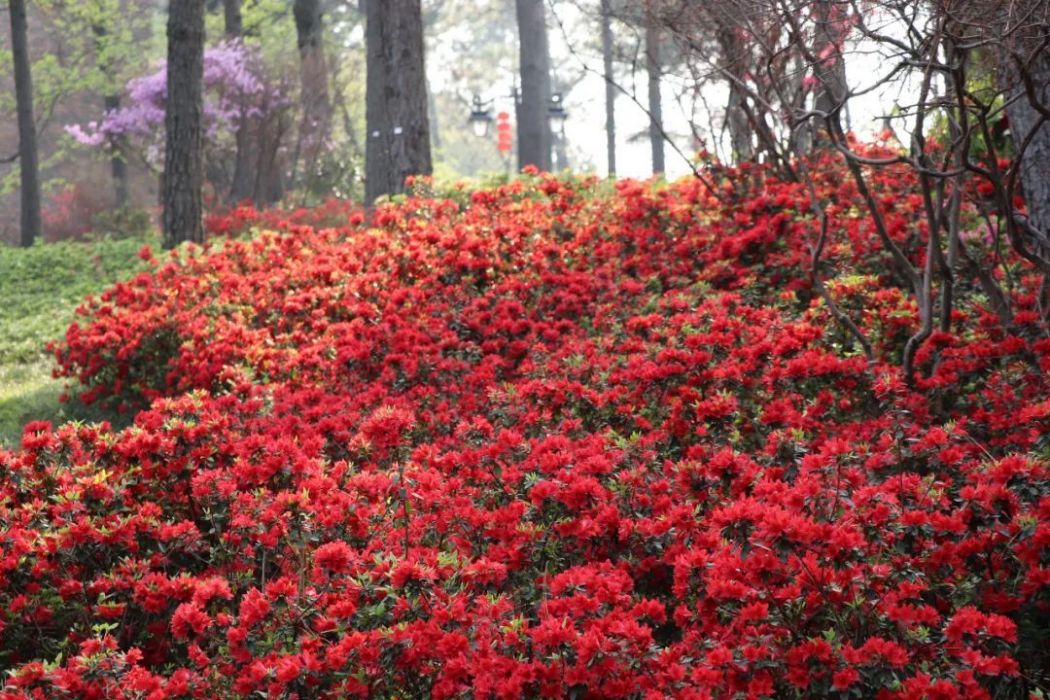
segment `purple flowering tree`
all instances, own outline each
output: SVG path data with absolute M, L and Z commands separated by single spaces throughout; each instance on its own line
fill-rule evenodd
M 204 57 L 204 115 L 206 174 L 213 196 L 226 197 L 232 175 L 228 164 L 233 163 L 238 129 L 248 129 L 254 142 L 250 146 L 257 154 L 257 167 L 264 165 L 277 170 L 277 175 L 253 178 L 260 183 L 253 189 L 253 198 L 261 202 L 273 201 L 281 191 L 271 183 L 275 176 L 278 180 L 288 111 L 292 104 L 284 85 L 285 80 L 272 80 L 266 73 L 256 51 L 237 40 L 228 40 L 206 49 Z M 167 69 L 162 63 L 153 73 L 132 79 L 125 86 L 126 97 L 120 108 L 107 112 L 100 121 L 65 126 L 67 131 L 80 145 L 104 150 L 108 155 L 118 150 L 127 155 L 134 154 L 159 175 L 164 163 L 164 130 L 166 103 Z

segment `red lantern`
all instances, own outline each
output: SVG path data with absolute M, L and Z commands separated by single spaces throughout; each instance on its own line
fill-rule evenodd
M 513 141 L 512 128 L 510 122 L 510 115 L 506 112 L 500 112 L 497 116 L 497 146 L 499 151 L 505 153 L 511 151 L 513 147 Z

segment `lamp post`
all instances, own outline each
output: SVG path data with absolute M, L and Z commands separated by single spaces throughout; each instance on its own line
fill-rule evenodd
M 510 124 L 510 115 L 506 112 L 499 112 L 498 119 L 494 120 L 490 111 L 496 100 L 483 100 L 480 95 L 474 93 L 471 103 L 471 110 L 468 121 L 473 134 L 479 138 L 488 138 L 492 124 L 496 121 L 498 129 L 498 150 L 506 155 L 512 150 L 512 130 Z M 564 126 L 569 115 L 564 107 L 562 93 L 554 93 L 548 105 L 547 115 L 552 136 L 552 146 L 557 152 L 559 164 L 562 169 L 569 166 L 564 154 Z M 515 114 L 520 103 L 520 93 L 515 85 L 509 96 L 515 107 Z
M 481 138 L 487 137 L 493 120 L 489 109 L 478 94 L 474 94 L 472 102 L 472 110 L 468 121 L 475 136 Z
M 562 93 L 555 93 L 551 96 L 551 100 L 548 109 L 548 117 L 552 133 L 563 134 L 565 123 L 568 117 L 568 112 L 564 109 Z
M 563 98 L 561 93 L 553 93 L 548 108 L 548 117 L 552 139 L 552 147 L 555 157 L 551 160 L 557 162 L 557 170 L 563 170 L 568 168 L 567 156 L 565 152 L 565 137 L 564 128 L 568 115 L 563 104 Z

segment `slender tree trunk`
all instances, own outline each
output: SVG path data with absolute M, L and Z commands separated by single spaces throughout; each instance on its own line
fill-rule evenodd
M 545 11 L 545 0 L 515 0 L 519 34 L 519 56 L 521 83 L 521 104 L 517 111 L 518 149 L 519 169 L 531 164 L 542 171 L 550 171 L 552 139 L 548 113 L 552 92 L 550 74 L 550 63 Z
M 203 61 L 205 30 L 205 0 L 170 0 L 167 27 L 167 64 L 166 146 L 163 191 L 164 215 L 164 247 L 169 250 L 184 241 L 204 242 L 202 222 L 203 147 L 202 138 L 203 82 Z
M 249 117 L 247 105 L 242 98 L 239 106 L 240 112 L 236 127 L 234 169 L 230 186 L 229 200 L 233 203 L 238 203 L 252 196 L 254 178 L 251 165 L 251 121 Z M 223 0 L 224 12 L 224 33 L 228 41 L 241 41 L 243 37 L 243 21 L 241 7 L 241 0 Z
M 119 142 L 111 145 L 114 149 L 110 160 L 111 176 L 113 182 L 115 206 L 119 209 L 127 207 L 129 199 L 129 188 L 127 163 L 123 155 L 123 150 Z M 119 93 L 104 96 L 104 107 L 107 113 L 120 109 L 121 102 Z
M 616 137 L 615 104 L 617 89 L 614 79 L 613 70 L 613 44 L 611 0 L 601 0 L 601 25 L 603 64 L 603 73 L 605 80 L 605 95 L 607 168 L 609 178 L 616 178 Z
M 92 27 L 95 37 L 100 71 L 105 77 L 112 91 L 103 96 L 103 106 L 106 113 L 113 112 L 120 108 L 121 101 L 120 94 L 115 89 L 116 77 L 105 47 L 105 41 L 110 32 L 110 28 L 100 22 L 95 22 Z M 110 162 L 114 193 L 114 203 L 117 208 L 125 208 L 128 203 L 128 184 L 127 165 L 123 155 L 123 139 L 110 144 L 112 151 Z M 121 11 L 126 11 L 122 3 Z
M 838 11 L 829 0 L 820 0 L 817 5 L 817 21 L 815 29 L 814 53 L 819 57 L 824 57 L 819 65 L 813 67 L 817 79 L 817 90 L 815 98 L 815 107 L 818 111 L 826 113 L 839 107 L 846 95 L 847 85 L 842 43 L 842 31 L 839 27 L 842 19 L 836 15 Z
M 366 201 L 370 204 L 380 196 L 405 192 L 406 177 L 413 175 L 430 175 L 432 170 L 427 103 L 422 14 L 420 0 L 366 0 L 366 23 L 367 69 L 366 100 L 367 143 L 366 148 Z
M 803 85 L 808 74 L 806 66 L 806 59 L 802 56 L 795 56 L 786 78 L 788 87 L 786 93 L 792 96 L 791 113 L 796 116 L 807 112 L 807 95 Z M 809 153 L 812 147 L 813 139 L 813 131 L 820 127 L 816 119 L 807 119 L 802 123 L 795 126 L 790 138 L 790 147 L 792 155 L 799 157 Z
M 227 38 L 232 39 L 237 39 L 243 36 L 243 21 L 241 9 L 241 0 L 223 0 L 224 16 L 224 32 Z
M 286 121 L 284 113 L 279 112 L 275 115 L 271 115 L 267 120 L 259 124 L 258 138 L 252 146 L 257 155 L 256 165 L 254 169 L 254 182 L 251 197 L 257 205 L 268 206 L 280 201 L 284 193 L 283 169 L 280 156 L 280 145 L 287 129 L 292 128 Z
M 730 84 L 726 113 L 726 125 L 729 131 L 733 162 L 738 163 L 751 160 L 754 156 L 754 147 L 752 141 L 750 123 L 744 107 L 744 94 L 740 87 L 734 83 Z
M 662 112 L 661 77 L 660 28 L 654 16 L 647 14 L 645 39 L 646 47 L 646 60 L 648 76 L 648 108 L 650 119 L 650 136 L 652 159 L 652 171 L 654 175 L 665 173 L 664 140 L 664 134 Z
M 323 8 L 321 0 L 295 0 L 293 8 L 297 34 L 297 41 L 300 59 L 301 119 L 296 151 L 296 157 L 292 164 L 292 176 L 294 184 L 301 156 L 305 184 L 309 187 L 317 168 L 317 162 L 328 143 L 331 129 L 332 110 L 328 87 L 328 73 L 323 41 Z
M 737 81 L 741 79 L 746 69 L 746 49 L 734 26 L 725 26 L 719 29 L 717 36 L 724 69 L 730 76 L 728 82 L 729 88 L 724 125 L 729 134 L 732 162 L 738 163 L 754 159 L 753 133 L 744 102 L 746 96 Z
M 33 108 L 33 93 L 30 62 L 27 44 L 27 20 L 24 0 L 10 0 L 9 5 L 19 138 L 19 158 L 21 185 L 21 220 L 20 245 L 28 247 L 41 235 L 41 202 L 36 130 Z
M 1031 223 L 1035 229 L 1042 233 L 1041 254 L 1050 258 L 1050 172 L 1050 120 L 1040 124 L 1041 115 L 1027 95 L 1017 66 L 1012 64 L 1010 57 L 1005 57 L 1006 71 L 1014 77 L 1014 99 L 1007 102 L 1007 114 L 1012 137 L 1018 146 L 1028 140 L 1028 144 L 1022 157 L 1020 172 L 1023 193 Z M 1044 52 L 1033 60 L 1029 69 L 1036 104 L 1050 110 L 1050 57 Z

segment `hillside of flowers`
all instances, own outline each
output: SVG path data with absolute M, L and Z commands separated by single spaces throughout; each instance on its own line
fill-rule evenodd
M 816 185 L 830 205 L 831 234 L 821 267 L 830 294 L 868 336 L 876 356 L 871 363 L 814 290 L 809 264 L 816 227 L 805 185 L 778 180 L 760 168 L 721 171 L 667 185 L 534 176 L 487 189 L 423 194 L 364 213 L 334 204 L 320 210 L 261 213 L 246 207 L 210 217 L 214 244 L 149 261 L 153 269 L 88 301 L 55 352 L 60 372 L 83 385 L 82 398 L 138 411 L 132 426 L 30 424 L 20 449 L 0 457 L 0 699 L 47 698 L 879 698 L 1030 698 L 1047 689 L 1050 640 L 1050 345 L 1036 309 L 1037 280 L 1020 261 L 1006 260 L 1016 324 L 1004 331 L 976 280 L 959 275 L 952 329 L 935 332 L 918 351 L 914 383 L 901 375 L 900 354 L 917 324 L 915 304 L 894 279 L 856 189 L 842 167 L 826 164 Z M 908 175 L 886 169 L 875 184 L 892 236 L 921 262 L 920 200 Z M 974 216 L 968 246 L 988 246 Z

